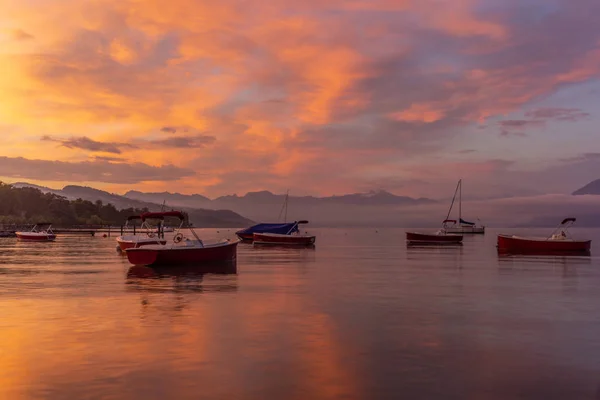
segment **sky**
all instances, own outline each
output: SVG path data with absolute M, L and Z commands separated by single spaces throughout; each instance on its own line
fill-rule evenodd
M 597 25 L 600 3 L 596 0 L 397 0 L 264 1 L 140 0 L 0 0 L 0 155 L 0 179 L 6 182 L 24 181 L 54 187 L 77 183 L 123 194 L 130 189 L 204 194 L 212 197 L 258 190 L 320 196 L 384 189 L 400 195 L 439 198 L 451 196 L 458 179 L 463 178 L 465 190 L 475 197 L 502 197 L 568 193 L 600 176 L 600 30 Z

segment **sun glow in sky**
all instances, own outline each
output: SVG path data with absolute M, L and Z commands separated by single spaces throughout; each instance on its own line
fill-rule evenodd
M 449 193 L 460 176 L 479 191 L 504 195 L 571 191 L 593 179 L 600 166 L 599 116 L 600 92 L 600 30 L 597 23 L 600 7 L 598 0 L 498 0 L 421 0 L 273 1 L 119 0 L 70 1 L 1 0 L 0 25 L 0 178 L 6 182 L 25 181 L 56 187 L 66 184 L 84 184 L 120 193 L 132 189 L 151 191 L 169 190 L 213 196 L 257 190 L 323 195 L 383 188 L 404 195 L 438 197 Z

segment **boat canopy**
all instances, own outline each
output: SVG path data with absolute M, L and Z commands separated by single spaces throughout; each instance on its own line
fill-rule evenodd
M 155 212 L 143 213 L 140 218 L 144 221 L 147 219 L 162 219 L 165 217 L 176 217 L 183 221 L 185 218 L 184 214 L 178 211 L 170 211 L 166 212 Z
M 561 225 L 563 225 L 569 222 L 573 222 L 573 224 L 576 220 L 576 218 L 565 218 L 561 223 Z
M 238 234 L 268 233 L 285 234 L 293 233 L 298 231 L 298 223 L 307 223 L 304 221 L 298 221 L 300 222 L 286 223 L 263 223 L 257 224 L 245 229 L 235 232 Z
M 460 219 L 460 224 L 473 226 L 474 225 L 476 224 L 473 222 L 466 221 L 461 218 Z
M 455 224 L 457 221 L 455 220 L 447 219 L 442 222 L 443 223 L 451 223 Z

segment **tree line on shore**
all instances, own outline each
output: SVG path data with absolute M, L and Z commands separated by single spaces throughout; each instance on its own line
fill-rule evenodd
M 0 182 L 0 224 L 34 224 L 40 222 L 49 222 L 59 226 L 86 225 L 122 225 L 128 216 L 149 212 L 149 208 L 130 208 L 119 210 L 112 204 L 104 204 L 99 200 L 95 202 L 81 199 L 71 200 L 53 193 L 44 193 L 38 189 L 27 187 L 19 188 Z

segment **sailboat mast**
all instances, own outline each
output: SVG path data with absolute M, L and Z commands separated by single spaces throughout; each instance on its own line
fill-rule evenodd
M 461 183 L 460 179 L 455 190 L 453 197 L 448 213 L 446 217 L 446 220 L 448 220 L 450 216 L 456 197 L 457 193 L 459 190 Z M 460 209 L 459 212 L 460 214 Z
M 287 220 L 287 209 L 289 193 L 289 189 L 288 189 L 285 196 L 284 202 L 281 209 L 278 217 L 278 221 L 280 221 L 282 214 L 284 214 L 284 221 L 282 222 L 286 222 Z
M 462 179 L 459 179 L 459 201 L 459 224 L 461 223 L 462 215 Z
M 288 201 L 289 197 L 289 188 L 286 193 L 285 204 L 285 213 L 284 222 L 288 221 L 287 220 Z

